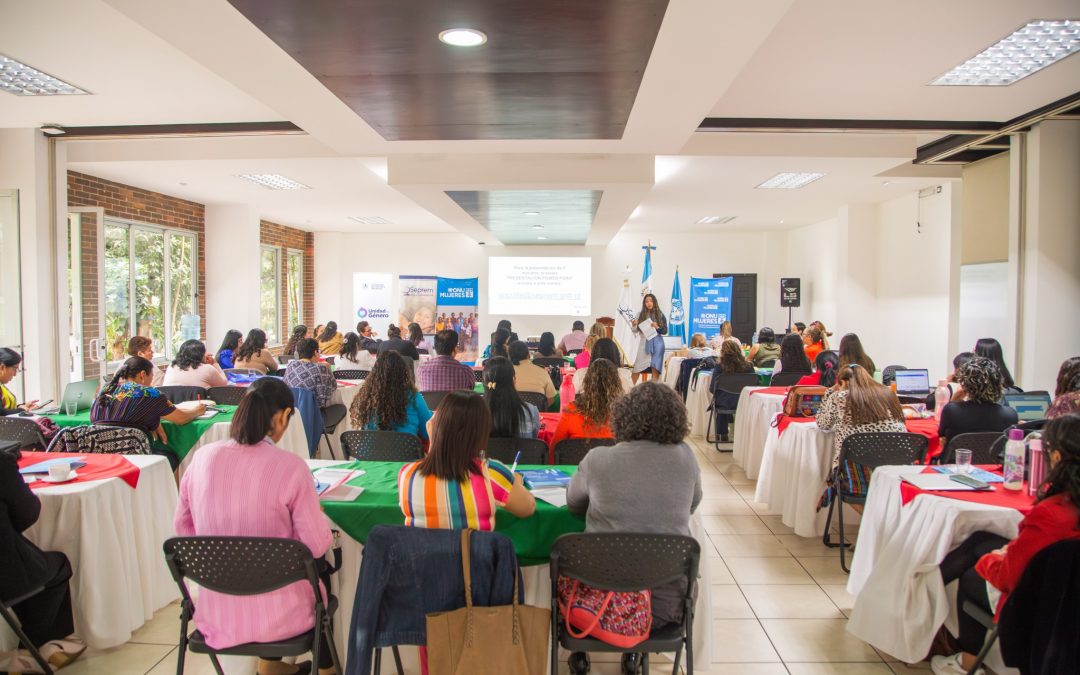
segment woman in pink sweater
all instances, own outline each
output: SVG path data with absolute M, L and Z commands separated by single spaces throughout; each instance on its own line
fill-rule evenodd
M 294 401 L 290 389 L 278 378 L 262 378 L 250 386 L 231 423 L 231 440 L 205 445 L 194 457 L 181 482 L 175 528 L 179 536 L 240 536 L 292 538 L 305 544 L 317 559 L 324 555 L 332 544 L 332 535 L 320 505 L 308 467 L 302 459 L 274 445 L 284 434 L 294 410 Z M 312 590 L 304 580 L 269 593 L 252 596 L 229 596 L 202 589 L 196 602 L 194 620 L 211 648 L 224 648 L 250 642 L 267 642 L 290 638 L 313 628 L 314 622 Z M 310 663 L 294 665 L 275 660 L 259 659 L 258 675 L 289 675 L 310 670 Z M 334 673 L 329 647 L 324 640 L 321 648 L 319 673 Z

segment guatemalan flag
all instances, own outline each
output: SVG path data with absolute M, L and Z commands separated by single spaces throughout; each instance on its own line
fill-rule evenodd
M 652 293 L 652 281 L 653 271 L 651 261 L 651 251 L 654 247 L 650 243 L 643 247 L 645 250 L 645 257 L 642 278 L 642 288 L 641 293 L 642 297 L 647 294 Z
M 672 291 L 670 305 L 670 310 L 668 318 L 668 335 L 672 337 L 678 337 L 682 339 L 685 344 L 686 340 L 685 313 L 679 278 L 679 272 L 677 267 Z

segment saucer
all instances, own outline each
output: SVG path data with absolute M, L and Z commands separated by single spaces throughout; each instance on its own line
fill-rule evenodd
M 46 474 L 38 480 L 50 483 L 59 484 L 69 482 L 74 479 L 78 477 L 78 471 L 72 470 L 66 478 L 62 479 L 56 479 Z

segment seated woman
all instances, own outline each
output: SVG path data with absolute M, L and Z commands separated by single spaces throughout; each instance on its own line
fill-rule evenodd
M 721 323 L 719 337 L 723 341 L 730 341 L 741 347 L 741 341 L 733 335 L 733 328 L 730 321 L 725 320 Z
M 1063 415 L 1080 412 L 1080 357 L 1071 357 L 1063 362 L 1059 370 L 1053 402 L 1046 413 L 1047 419 L 1055 418 Z
M 174 524 L 178 536 L 236 536 L 290 538 L 303 543 L 318 561 L 330 548 L 333 538 L 312 482 L 310 470 L 302 459 L 276 445 L 284 434 L 295 410 L 293 396 L 287 385 L 278 378 L 262 378 L 253 383 L 241 401 L 230 426 L 230 440 L 211 443 L 198 450 L 181 481 Z M 313 599 L 310 584 L 297 582 L 268 593 L 249 596 L 223 595 L 202 588 L 196 601 L 195 624 L 211 648 L 225 648 L 241 644 L 284 640 L 314 628 Z M 279 675 L 309 671 L 310 662 L 294 665 L 271 659 L 259 659 L 258 675 Z M 329 645 L 324 640 L 320 649 L 319 674 L 334 673 Z M 323 579 L 324 588 L 329 589 L 328 578 Z
M 605 326 L 598 322 L 594 322 L 587 336 L 582 350 L 574 358 L 574 364 L 575 368 L 580 369 L 587 368 L 591 358 L 591 351 L 597 341 L 607 337 L 607 331 Z
M 612 407 L 618 399 L 624 395 L 623 387 L 614 364 L 605 358 L 596 357 L 592 362 L 586 373 L 582 388 L 578 391 L 574 401 L 565 408 L 549 444 L 552 451 L 560 441 L 569 438 L 612 438 L 612 433 L 609 424 Z
M 896 394 L 887 387 L 874 381 L 872 375 L 864 367 L 854 364 L 839 370 L 836 383 L 825 396 L 818 412 L 817 425 L 823 431 L 833 431 L 833 471 L 837 468 L 843 441 L 855 433 L 906 432 L 903 410 Z M 856 492 L 869 484 L 871 469 L 850 462 L 841 472 L 844 490 Z M 818 504 L 818 509 L 828 506 L 835 495 L 834 472 L 829 473 L 826 490 Z M 854 475 L 861 477 L 852 485 L 847 485 L 848 477 Z
M 982 338 L 977 341 L 974 351 L 975 355 L 991 360 L 995 365 L 1001 375 L 1003 387 L 1005 393 L 1021 393 L 1022 391 L 1015 383 L 1013 377 L 1004 360 L 1003 353 L 1003 349 L 1000 343 L 994 338 Z
M 433 416 L 424 399 L 418 392 L 412 376 L 412 361 L 395 351 L 388 351 L 379 355 L 363 386 L 352 402 L 350 414 L 353 429 L 389 430 L 417 435 L 423 440 L 428 440 L 427 422 Z
M 297 347 L 297 358 L 287 363 L 284 381 L 288 386 L 311 390 L 318 408 L 326 408 L 337 387 L 337 383 L 330 369 L 329 364 L 322 363 L 318 349 L 318 342 L 311 337 L 300 341 Z
M 184 425 L 205 412 L 205 406 L 200 403 L 181 409 L 176 407 L 156 389 L 151 387 L 153 363 L 140 357 L 131 357 L 117 370 L 109 384 L 102 388 L 91 407 L 90 416 L 91 423 L 130 427 L 142 430 L 150 439 L 153 452 L 167 457 L 174 471 L 179 465 L 179 457 L 167 447 L 168 439 L 161 423 L 164 419 L 178 425 Z
M 23 356 L 14 350 L 4 347 L 0 347 L 0 415 L 4 416 L 30 411 L 38 407 L 38 400 L 19 404 L 16 397 L 6 386 L 19 372 Z
M 543 332 L 540 337 L 539 343 L 537 349 L 537 356 L 547 358 L 559 358 L 561 355 L 556 348 L 554 334 L 550 332 Z
M 345 334 L 343 345 L 334 365 L 341 369 L 357 369 L 370 371 L 376 360 L 376 355 L 362 346 L 363 340 L 359 335 L 353 332 Z
M 957 398 L 958 393 L 963 389 L 957 381 L 957 375 L 961 366 L 976 355 L 972 352 L 962 352 L 955 356 L 952 362 L 953 366 L 953 371 L 946 379 L 946 384 L 950 393 L 950 401 Z M 925 403 L 927 409 L 933 411 L 936 409 L 936 389 L 932 387 L 926 398 Z
M 280 367 L 278 362 L 267 347 L 267 337 L 263 330 L 256 328 L 250 330 L 246 338 L 234 355 L 234 367 L 238 368 L 255 370 L 262 374 L 275 374 Z
M 294 327 L 289 339 L 282 352 L 282 356 L 295 356 L 296 347 L 300 340 L 310 337 L 312 337 L 309 330 L 306 326 L 301 324 Z
M 790 333 L 783 338 L 780 347 L 780 355 L 774 364 L 772 373 L 774 377 L 781 372 L 795 372 L 807 374 L 811 373 L 811 362 L 804 348 L 803 339 L 796 334 Z
M 215 354 L 215 358 L 219 366 L 226 369 L 234 367 L 234 357 L 235 351 L 239 348 L 242 343 L 242 332 L 231 328 L 225 335 L 219 349 Z
M 1001 432 L 1018 422 L 1018 415 L 1014 409 L 999 402 L 1002 398 L 1003 386 L 1002 376 L 997 366 L 989 359 L 976 356 L 964 363 L 957 373 L 957 381 L 962 387 L 951 402 L 945 405 L 940 414 L 938 434 L 941 438 L 941 447 L 946 449 L 949 439 L 964 433 L 985 432 Z
M 814 365 L 815 372 L 803 377 L 797 382 L 797 386 L 814 386 L 833 387 L 836 383 L 837 374 L 840 369 L 840 363 L 838 354 L 830 350 L 821 352 L 815 360 Z
M 824 336 L 821 330 L 815 327 L 811 326 L 807 330 L 802 339 L 803 344 L 806 357 L 811 362 L 815 360 L 818 354 L 826 349 L 824 341 Z
M 839 347 L 839 364 L 841 368 L 848 365 L 857 364 L 863 368 L 873 376 L 876 371 L 876 367 L 873 361 L 865 352 L 858 336 L 853 333 L 848 333 L 842 337 Z
M 492 420 L 491 437 L 502 438 L 536 438 L 540 427 L 540 418 L 539 411 L 535 405 L 521 400 L 515 387 L 515 371 L 510 361 L 503 357 L 493 357 L 485 362 L 483 371 L 484 399 L 488 406 Z
M 135 335 L 128 341 L 127 352 L 128 356 L 138 356 L 153 362 L 155 357 L 153 341 L 150 337 L 139 335 Z M 152 386 L 162 386 L 165 370 L 159 367 L 155 364 Z
M 172 363 L 166 371 L 162 382 L 162 386 L 187 386 L 207 388 L 218 386 L 227 386 L 229 382 L 225 375 L 215 361 L 212 355 L 207 354 L 205 346 L 200 340 L 187 340 L 181 344 Z
M 535 511 L 535 500 L 524 485 L 522 477 L 500 462 L 481 458 L 493 423 L 484 398 L 471 392 L 453 391 L 441 401 L 437 414 L 429 422 L 431 442 L 425 459 L 404 465 L 398 475 L 399 502 L 407 526 L 444 529 L 474 529 L 493 532 L 498 506 L 520 518 L 530 517 Z
M 75 634 L 69 580 L 72 576 L 72 568 L 64 552 L 43 551 L 22 534 L 38 520 L 41 508 L 40 502 L 19 473 L 18 461 L 20 454 L 17 450 L 13 452 L 0 451 L 0 558 L 3 562 L 4 573 L 0 575 L 0 600 L 9 602 L 44 587 L 30 598 L 11 607 L 29 638 L 54 669 L 64 667 L 76 659 L 87 647 Z M 6 672 L 38 673 L 43 672 L 27 651 L 15 651 L 0 655 L 0 668 Z
M 780 346 L 776 344 L 775 335 L 774 331 L 768 327 L 764 327 L 759 330 L 757 343 L 752 346 L 747 357 L 750 362 L 757 368 L 765 367 L 778 360 L 780 356 Z
M 543 393 L 546 397 L 548 405 L 553 402 L 556 394 L 555 387 L 547 370 L 532 363 L 528 347 L 524 341 L 515 341 L 510 343 L 508 350 L 510 360 L 514 367 L 517 391 Z
M 319 349 L 322 354 L 327 355 L 335 355 L 339 353 L 343 342 L 343 335 L 336 329 L 338 328 L 336 322 L 330 320 L 316 337 L 319 343 Z
M 510 339 L 510 331 L 500 328 L 491 334 L 491 343 L 485 348 L 483 359 L 499 356 L 508 358 L 508 343 Z
M 963 611 L 964 602 L 969 602 L 997 616 L 1010 594 L 1020 582 L 1026 567 L 1034 556 L 1048 546 L 1063 540 L 1080 538 L 1080 415 L 1068 414 L 1049 421 L 1043 431 L 1043 446 L 1049 457 L 1049 474 L 1039 489 L 1036 504 L 1020 523 L 1017 537 L 1011 541 L 990 532 L 976 532 L 945 557 L 939 568 L 945 585 L 959 579 L 957 599 L 960 653 L 950 656 L 933 656 L 930 669 L 937 675 L 961 675 L 969 670 L 985 641 L 986 628 Z
M 418 350 L 424 350 L 429 354 L 433 351 L 433 347 L 430 341 L 428 341 L 423 332 L 419 323 L 413 322 L 408 325 L 408 340 L 413 343 L 414 347 Z
M 683 442 L 689 431 L 686 407 L 680 397 L 672 388 L 657 382 L 645 382 L 616 402 L 611 412 L 611 425 L 618 443 L 614 446 L 592 448 L 581 462 L 567 489 L 567 506 L 572 513 L 585 514 L 585 532 L 624 532 L 690 535 L 689 518 L 703 498 L 700 469 L 690 446 Z M 652 590 L 653 629 L 681 621 L 685 587 L 680 581 Z M 624 672 L 636 672 L 637 655 L 625 655 L 623 659 Z
M 604 359 L 616 366 L 617 375 L 621 383 L 623 393 L 627 393 L 634 386 L 629 369 L 617 366 L 623 361 L 618 346 L 611 338 L 600 338 L 595 341 L 591 348 L 590 361 L 597 359 Z M 588 366 L 577 370 L 573 373 L 573 383 L 576 391 L 580 392 L 585 386 L 585 381 L 588 371 Z
M 755 373 L 754 367 L 743 355 L 741 346 L 735 342 L 728 340 L 724 340 L 721 347 L 719 363 L 713 371 L 713 378 L 720 374 Z M 739 395 L 730 392 L 718 391 L 714 394 L 714 407 L 718 409 L 734 410 L 738 403 Z M 733 418 L 730 414 L 716 414 L 717 431 L 721 442 L 726 443 L 730 442 L 728 430 Z
M 687 352 L 687 358 L 707 358 L 716 356 L 716 351 L 707 345 L 704 334 L 700 333 L 694 333 L 691 337 Z
M 830 349 L 829 340 L 827 339 L 833 335 L 833 333 L 828 331 L 821 321 L 813 321 L 806 329 L 800 332 L 805 335 L 808 329 L 815 328 L 820 332 L 822 345 L 825 350 Z

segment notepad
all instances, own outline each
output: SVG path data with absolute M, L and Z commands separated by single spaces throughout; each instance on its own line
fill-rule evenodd
M 204 420 L 213 418 L 221 412 L 221 410 L 209 408 L 203 413 L 194 419 Z
M 560 508 L 567 506 L 567 492 L 565 488 L 559 487 L 548 487 L 531 490 L 531 494 L 536 498 Z
M 321 501 L 352 501 L 363 492 L 364 487 L 347 485 L 348 481 L 365 474 L 365 470 L 355 469 L 323 468 L 313 472 L 316 491 Z
M 83 456 L 79 457 L 69 457 L 46 460 L 21 469 L 19 473 L 24 475 L 33 474 L 48 474 L 50 465 L 61 464 L 69 464 L 71 469 L 74 470 L 86 466 Z
M 985 483 L 1001 483 L 1004 481 L 1003 476 L 972 466 L 966 475 Z M 956 469 L 955 465 L 941 465 L 930 467 L 939 473 L 949 475 L 960 473 Z
M 978 491 L 978 489 L 952 480 L 949 474 L 932 473 L 924 474 L 921 473 L 917 474 L 910 474 L 901 476 L 902 480 L 923 490 L 930 491 Z
M 564 487 L 568 485 L 570 481 L 570 475 L 563 471 L 558 469 L 538 469 L 534 470 L 519 470 L 518 473 L 523 477 L 526 487 L 533 490 L 541 488 L 552 487 Z

